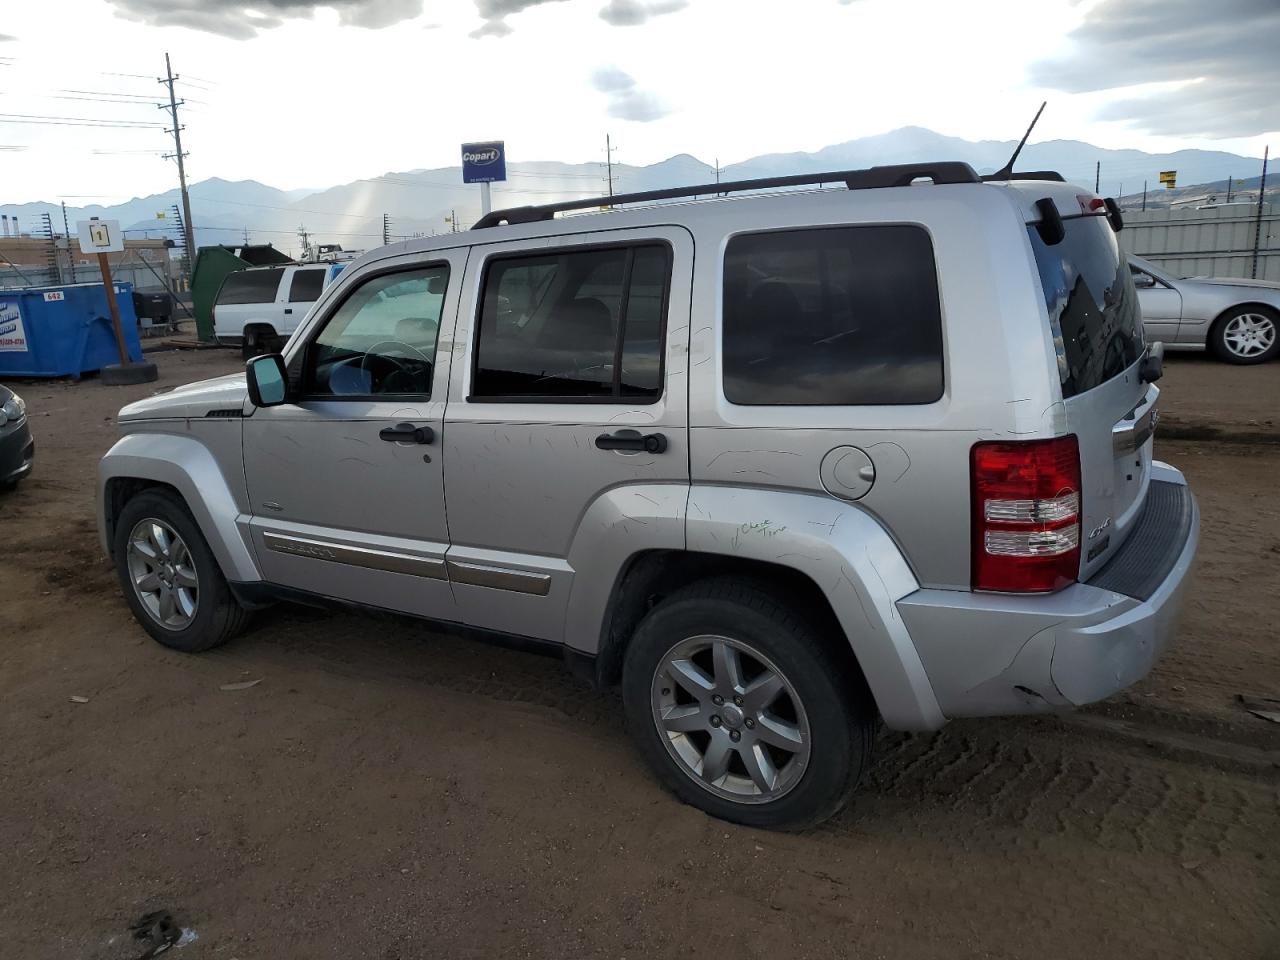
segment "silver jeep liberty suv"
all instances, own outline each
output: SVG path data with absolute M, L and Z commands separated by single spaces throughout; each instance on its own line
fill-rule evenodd
M 100 463 L 100 535 L 138 622 L 165 646 L 203 651 L 235 635 L 253 608 L 280 599 L 327 600 L 478 628 L 549 648 L 598 685 L 621 685 L 628 723 L 655 772 L 681 798 L 719 817 L 757 826 L 811 825 L 841 808 L 868 764 L 875 725 L 928 732 L 952 718 L 1052 711 L 1100 700 L 1142 677 L 1170 639 L 1198 535 L 1198 508 L 1180 472 L 1151 458 L 1161 349 L 1145 344 L 1135 290 L 1114 234 L 1123 225 L 1116 205 L 1051 173 L 982 179 L 964 163 L 936 163 L 693 187 L 610 198 L 608 211 L 556 217 L 606 203 L 597 199 L 493 212 L 466 232 L 390 245 L 363 256 L 325 291 L 280 354 L 252 359 L 246 373 L 191 385 L 123 408 L 120 439 Z

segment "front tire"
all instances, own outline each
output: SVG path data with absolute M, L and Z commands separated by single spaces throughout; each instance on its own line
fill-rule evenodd
M 138 622 L 160 644 L 185 652 L 201 652 L 221 645 L 241 631 L 250 616 L 235 599 L 201 531 L 180 497 L 166 490 L 154 489 L 142 492 L 128 501 L 116 517 L 113 548 L 117 573 L 124 596 Z
M 756 827 L 801 829 L 828 819 L 844 805 L 870 761 L 875 712 L 861 677 L 849 661 L 833 654 L 820 629 L 783 604 L 768 588 L 728 577 L 690 585 L 664 601 L 644 619 L 628 647 L 623 668 L 623 696 L 628 725 L 643 755 L 662 781 L 684 801 L 722 819 Z
M 1209 346 L 1220 359 L 1233 364 L 1248 365 L 1265 362 L 1275 357 L 1280 347 L 1280 313 L 1261 306 L 1247 306 L 1234 309 L 1214 324 L 1209 337 Z

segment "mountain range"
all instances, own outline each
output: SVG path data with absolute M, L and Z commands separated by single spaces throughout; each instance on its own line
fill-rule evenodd
M 282 190 L 250 180 L 233 182 L 213 177 L 190 186 L 197 245 L 242 243 L 245 237 L 297 253 L 303 228 L 314 242 L 339 243 L 349 250 L 380 245 L 385 214 L 391 238 L 450 231 L 452 217 L 462 229 L 480 216 L 479 187 L 462 185 L 459 166 L 387 173 L 320 190 Z M 1147 181 L 1153 207 L 1171 198 L 1159 190 L 1158 173 L 1176 169 L 1179 185 L 1207 184 L 1232 178 L 1257 178 L 1260 160 L 1219 151 L 1187 150 L 1161 154 L 1101 148 L 1081 141 L 1055 140 L 1028 144 L 1019 156 L 1017 170 L 1057 169 L 1069 180 L 1091 186 L 1097 173 L 1102 193 L 1117 196 L 1138 196 Z M 912 126 L 883 134 L 865 137 L 807 152 L 767 154 L 721 168 L 721 179 L 732 180 L 945 159 L 966 161 L 983 174 L 1003 167 L 1017 141 L 968 141 Z M 608 188 L 602 163 L 508 162 L 508 182 L 493 185 L 494 207 L 515 206 L 606 194 Z M 120 220 L 130 236 L 178 236 L 172 208 L 180 202 L 177 188 L 112 206 L 67 207 L 70 222 L 94 217 Z M 633 192 L 715 181 L 715 168 L 691 155 L 679 155 L 648 166 L 613 164 L 614 192 Z M 62 208 L 53 203 L 0 204 L 0 213 L 17 218 L 23 233 L 39 228 L 42 214 L 51 214 L 55 231 L 61 232 Z

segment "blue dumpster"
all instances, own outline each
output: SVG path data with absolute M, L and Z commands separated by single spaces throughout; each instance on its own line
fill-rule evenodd
M 0 381 L 7 376 L 26 377 L 69 377 L 77 380 L 82 374 L 121 360 L 111 324 L 106 292 L 101 283 L 80 284 L 0 290 Z M 142 357 L 130 283 L 115 283 L 114 287 L 126 346 L 131 360 L 140 361 Z

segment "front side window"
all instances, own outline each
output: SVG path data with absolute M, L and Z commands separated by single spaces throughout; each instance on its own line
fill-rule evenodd
M 936 269 L 930 236 L 920 227 L 894 225 L 816 228 L 735 236 L 727 245 L 724 266 L 723 345 L 723 390 L 728 402 L 743 405 L 851 405 L 932 403 L 943 393 L 943 349 Z
M 282 268 L 281 269 L 247 270 L 231 273 L 224 279 L 216 299 L 217 305 L 270 303 L 275 302 L 279 285 L 284 272 Z
M 325 269 L 299 269 L 294 272 L 291 283 L 289 295 L 289 303 L 313 303 L 318 299 L 324 285 Z
M 373 277 L 355 288 L 329 318 L 307 350 L 303 375 L 304 393 L 314 396 L 359 397 L 385 395 L 429 396 L 444 296 L 448 280 L 448 266 L 442 264 Z
M 607 400 L 617 398 L 654 401 L 660 396 L 662 383 L 662 347 L 670 258 L 665 245 L 647 245 L 578 250 L 492 260 L 486 272 L 476 353 L 473 399 Z

